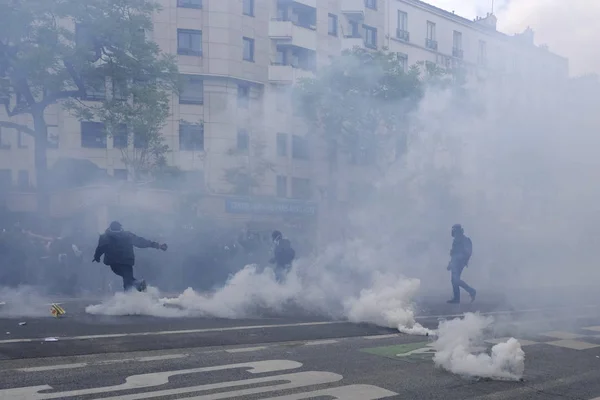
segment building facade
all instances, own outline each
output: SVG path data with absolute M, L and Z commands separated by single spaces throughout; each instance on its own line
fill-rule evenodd
M 172 95 L 172 111 L 163 131 L 169 149 L 168 162 L 190 176 L 185 185 L 194 186 L 212 195 L 250 195 L 317 203 L 322 200 L 316 178 L 326 167 L 326 159 L 306 136 L 306 128 L 294 113 L 289 94 L 290 87 L 298 78 L 310 76 L 333 57 L 354 46 L 391 51 L 403 54 L 407 66 L 418 61 L 425 61 L 448 67 L 455 65 L 465 66 L 474 75 L 491 71 L 517 74 L 527 83 L 539 76 L 539 67 L 549 76 L 558 79 L 569 74 L 566 60 L 534 45 L 530 32 L 516 38 L 497 32 L 495 16 L 471 21 L 417 0 L 160 0 L 163 9 L 155 17 L 155 26 L 151 36 L 164 52 L 176 55 L 180 73 L 186 77 L 187 84 L 179 96 Z M 51 141 L 48 157 L 50 167 L 60 158 L 87 159 L 116 179 L 126 179 L 128 174 L 119 149 L 112 138 L 101 136 L 102 127 L 92 121 L 80 121 L 57 105 L 48 109 L 47 117 Z M 24 191 L 35 185 L 33 139 L 3 127 L 0 133 L 0 177 L 3 185 L 16 187 Z M 248 186 L 235 184 L 235 174 L 255 177 L 255 184 Z M 340 198 L 349 191 L 339 188 Z M 27 122 L 23 116 L 13 122 Z

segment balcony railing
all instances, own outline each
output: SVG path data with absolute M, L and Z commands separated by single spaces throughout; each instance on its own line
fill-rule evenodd
M 312 24 L 299 22 L 300 21 L 295 21 L 289 18 L 273 18 L 270 20 L 274 21 L 285 22 L 290 22 L 294 25 L 300 27 L 308 29 L 315 31 L 316 29 L 316 25 Z
M 461 59 L 464 57 L 464 51 L 462 49 L 454 47 L 453 50 L 453 57 Z
M 434 40 L 430 39 L 426 39 L 426 44 L 425 42 L 426 48 L 438 51 L 438 42 Z
M 397 29 L 396 35 L 397 39 L 399 39 L 408 42 L 410 41 L 410 34 L 408 31 L 400 29 Z

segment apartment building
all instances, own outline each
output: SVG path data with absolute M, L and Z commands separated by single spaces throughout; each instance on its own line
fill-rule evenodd
M 163 10 L 155 16 L 155 26 L 151 37 L 165 52 L 176 55 L 180 73 L 187 77 L 187 84 L 179 96 L 172 95 L 172 111 L 163 132 L 169 148 L 168 161 L 189 175 L 188 183 L 216 196 L 229 196 L 224 209 L 232 213 L 253 211 L 303 215 L 316 214 L 316 205 L 323 197 L 316 178 L 327 164 L 317 145 L 308 141 L 306 128 L 294 113 L 289 94 L 290 87 L 299 78 L 309 76 L 343 50 L 356 46 L 393 51 L 405 55 L 406 65 L 425 60 L 445 66 L 461 63 L 474 70 L 521 68 L 523 73 L 531 73 L 535 66 L 529 59 L 532 43 L 496 32 L 494 15 L 473 22 L 417 0 L 160 0 Z M 81 121 L 54 105 L 47 114 L 51 139 L 48 155 L 50 167 L 60 158 L 86 159 L 116 178 L 126 179 L 128 174 L 118 145 L 113 138 L 102 136 L 102 126 L 93 121 Z M 4 127 L 0 133 L 0 179 L 24 190 L 35 185 L 32 139 Z M 545 65 L 544 72 L 558 76 L 567 75 L 566 60 L 536 47 L 535 65 Z M 256 187 L 237 187 L 225 176 L 231 168 L 259 178 Z M 230 200 L 232 196 L 249 195 L 282 200 L 274 203 L 267 200 L 259 205 Z M 339 194 L 341 198 L 349 182 L 340 182 Z M 104 94 L 104 87 L 94 94 L 101 98 Z M 269 168 L 261 164 L 260 159 L 268 160 Z M 26 122 L 22 117 L 14 122 Z

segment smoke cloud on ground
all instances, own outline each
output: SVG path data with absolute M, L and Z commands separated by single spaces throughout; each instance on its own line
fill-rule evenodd
M 464 318 L 441 322 L 437 331 L 438 339 L 432 344 L 435 350 L 434 363 L 441 368 L 460 375 L 497 379 L 518 380 L 522 378 L 524 371 L 525 355 L 520 344 L 516 339 L 512 338 L 506 342 L 497 344 L 492 347 L 490 354 L 485 353 L 486 347 L 483 341 L 485 331 L 491 328 L 494 319 L 467 312 Z
M 37 317 L 44 317 L 51 316 L 50 309 L 52 300 L 40 293 L 39 288 L 25 286 L 21 286 L 16 288 L 0 288 L 0 318 L 14 318 Z

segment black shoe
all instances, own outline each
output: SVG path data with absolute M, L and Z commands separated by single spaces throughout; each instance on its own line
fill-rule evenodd
M 460 304 L 460 300 L 458 299 L 450 299 L 452 300 L 448 300 L 447 303 L 450 304 Z
M 471 299 L 471 303 L 473 303 L 475 301 L 476 297 L 476 290 L 472 290 L 474 291 L 470 294 Z
M 141 280 L 138 285 L 137 290 L 140 292 L 145 292 L 147 288 L 147 285 L 145 280 Z

